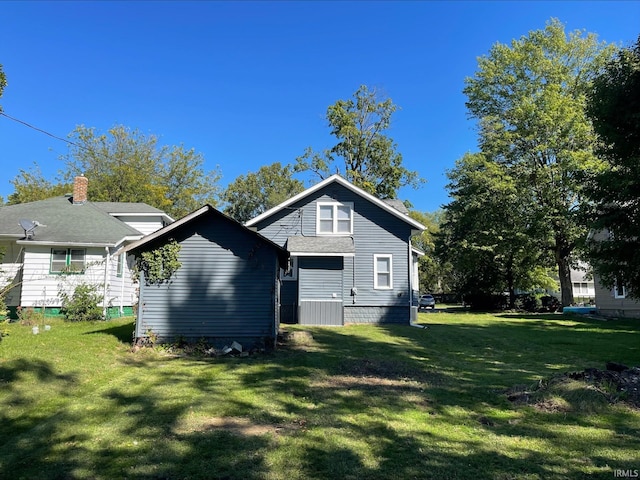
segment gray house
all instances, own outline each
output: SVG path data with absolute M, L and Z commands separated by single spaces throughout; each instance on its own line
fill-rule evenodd
M 123 251 L 138 256 L 147 251 L 151 251 L 174 240 L 180 245 L 179 260 L 181 265 L 168 281 L 158 284 L 147 284 L 141 271 L 138 311 L 134 336 L 139 340 L 154 335 L 164 342 L 182 338 L 191 342 L 203 339 L 218 346 L 235 340 L 247 347 L 259 343 L 275 341 L 279 324 L 279 274 L 288 269 L 288 254 L 286 250 L 208 205 L 126 247 Z
M 281 290 L 281 318 L 282 322 L 312 325 L 342 325 L 348 323 L 386 323 L 409 324 L 416 311 L 418 282 L 417 260 L 418 252 L 411 248 L 411 237 L 424 231 L 426 227 L 409 217 L 401 202 L 385 202 L 355 186 L 338 175 L 334 175 L 249 221 L 246 225 L 287 249 L 291 257 L 291 269 L 283 278 Z

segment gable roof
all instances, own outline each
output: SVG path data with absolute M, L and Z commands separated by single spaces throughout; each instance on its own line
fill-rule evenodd
M 286 268 L 289 255 L 288 251 L 277 244 L 232 218 L 226 215 L 208 204 L 164 227 L 120 249 L 117 253 L 124 253 L 139 250 L 146 245 L 164 237 L 168 237 L 172 233 L 181 229 L 186 225 L 206 215 L 212 216 L 235 225 L 250 235 L 254 236 L 274 248 L 278 256 L 279 262 L 283 268 Z
M 413 228 L 420 231 L 426 230 L 426 227 L 406 214 L 398 210 L 384 201 L 374 196 L 351 183 L 339 175 L 335 174 L 285 201 L 248 221 L 245 225 L 249 227 L 252 226 L 284 209 L 318 191 L 330 184 L 335 183 L 339 184 L 391 214 L 407 223 Z
M 136 239 L 141 237 L 142 233 L 112 216 L 92 202 L 86 202 L 82 204 L 74 204 L 69 196 L 60 196 L 38 201 L 0 207 L 0 237 L 11 238 L 33 244 L 99 246 L 114 246 L 128 239 Z M 30 239 L 25 239 L 25 231 L 18 222 L 22 219 L 37 221 L 40 225 L 35 230 L 34 236 Z

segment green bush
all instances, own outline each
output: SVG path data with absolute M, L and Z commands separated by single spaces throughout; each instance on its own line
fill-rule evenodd
M 76 322 L 104 320 L 102 308 L 98 305 L 102 298 L 97 291 L 97 287 L 89 284 L 81 284 L 76 286 L 72 295 L 70 296 L 66 293 L 61 294 L 63 302 L 61 311 L 64 316 L 66 321 Z

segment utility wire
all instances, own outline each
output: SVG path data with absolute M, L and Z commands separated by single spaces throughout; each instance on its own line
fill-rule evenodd
M 5 117 L 13 121 L 21 124 L 27 127 L 42 133 L 56 139 L 77 147 L 84 150 L 88 150 L 87 148 L 74 142 L 64 138 L 57 136 L 37 127 L 26 122 L 6 114 L 2 111 L 0 111 L 0 115 Z

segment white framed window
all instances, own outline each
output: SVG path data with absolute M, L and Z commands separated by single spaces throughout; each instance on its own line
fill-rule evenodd
M 388 254 L 374 254 L 374 289 L 393 289 L 392 259 L 392 255 Z
M 626 288 L 623 281 L 621 277 L 617 277 L 616 280 L 614 287 L 614 298 L 618 299 L 622 299 L 626 298 Z
M 329 202 L 317 202 L 317 218 L 316 233 L 319 235 L 348 235 L 353 233 L 353 204 L 349 203 Z
M 83 273 L 85 269 L 85 261 L 86 253 L 85 249 L 65 249 L 53 248 L 51 252 L 50 273 Z
M 290 263 L 289 270 L 285 272 L 282 268 L 280 274 L 281 272 L 280 278 L 284 281 L 293 281 L 297 280 L 298 272 L 298 257 L 290 257 Z
M 573 285 L 574 293 L 577 294 L 587 295 L 589 293 L 588 284 L 585 282 L 574 282 Z
M 125 254 L 119 254 L 117 260 L 117 268 L 116 273 L 117 277 L 121 277 L 123 276 L 124 268 L 124 258 Z

